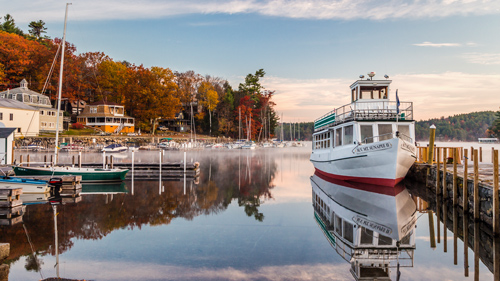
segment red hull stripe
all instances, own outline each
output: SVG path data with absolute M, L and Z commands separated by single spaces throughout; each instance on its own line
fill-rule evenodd
M 322 171 L 318 169 L 315 170 L 315 175 L 324 180 L 328 182 L 350 188 L 386 195 L 395 196 L 405 189 L 404 185 L 399 184 L 404 178 L 394 179 L 369 178 L 367 177 L 357 177 L 341 176 L 328 173 Z

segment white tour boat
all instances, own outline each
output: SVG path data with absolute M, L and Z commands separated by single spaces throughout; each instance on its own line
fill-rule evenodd
M 330 244 L 341 257 L 351 264 L 350 271 L 355 280 L 391 280 L 391 268 L 413 267 L 415 245 L 417 213 L 416 205 L 406 188 L 400 184 L 392 187 L 386 186 L 381 187 L 363 183 L 337 181 L 333 183 L 314 174 L 311 178 L 313 207 L 315 220 Z
M 413 119 L 413 102 L 399 102 L 396 91 L 395 100 L 391 100 L 390 89 L 391 80 L 372 80 L 375 73 L 371 72 L 367 80 L 363 80 L 364 76 L 360 76 L 360 80 L 355 81 L 351 86 L 351 103 L 336 109 L 315 120 L 314 124 L 313 143 L 312 153 L 310 159 L 315 168 L 316 173 L 332 180 L 344 180 L 389 186 L 393 186 L 404 178 L 416 159 L 415 132 L 415 123 Z

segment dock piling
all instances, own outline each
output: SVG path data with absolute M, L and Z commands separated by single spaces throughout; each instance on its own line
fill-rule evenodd
M 464 149 L 464 156 L 465 154 L 464 160 L 464 164 L 463 169 L 464 167 L 463 178 L 463 205 L 464 215 L 465 217 L 465 213 L 467 213 L 469 209 L 468 196 L 469 196 L 468 189 L 468 160 L 467 155 L 468 157 L 468 153 L 467 149 Z
M 113 155 L 110 155 L 110 166 L 112 170 L 113 168 Z
M 482 154 L 483 156 L 482 151 L 482 147 L 479 147 L 479 162 L 483 162 L 482 159 Z
M 480 207 L 479 188 L 479 179 L 478 174 L 479 176 L 478 165 L 478 161 L 475 161 L 474 162 L 474 196 L 474 218 L 475 220 L 479 220 L 480 216 Z M 475 148 L 473 152 L 474 158 L 476 160 L 478 159 L 478 150 Z
M 23 162 L 23 155 L 20 155 L 20 159 L 19 164 L 21 166 Z
M 464 276 L 467 277 L 469 276 L 469 272 L 468 253 L 469 247 L 465 245 L 468 245 L 469 233 L 468 235 L 469 225 L 468 221 L 469 215 L 467 211 L 466 213 L 464 209 L 463 218 L 463 234 L 464 248 L 463 246 L 464 252 Z
M 458 183 L 457 172 L 458 152 L 459 152 L 458 148 L 454 148 L 453 151 L 453 206 L 459 205 L 458 204 Z
M 79 168 L 81 168 L 82 160 L 81 158 L 82 154 L 80 150 L 78 157 L 78 164 Z
M 30 167 L 30 154 L 28 154 L 27 157 L 27 166 Z
M 440 173 L 441 165 L 440 158 L 440 148 L 437 148 L 436 153 L 436 196 L 441 194 L 440 190 Z
M 493 231 L 495 236 L 499 234 L 500 232 L 500 217 L 499 210 L 500 212 L 499 205 L 499 175 L 498 150 L 493 150 Z
M 442 182 L 443 188 L 442 186 L 443 192 L 442 191 L 443 196 L 443 200 L 446 200 L 448 196 L 447 187 L 447 181 L 446 177 L 447 173 L 447 148 L 443 148 L 443 184 Z
M 436 127 L 434 124 L 430 126 L 430 135 L 429 139 L 428 156 L 428 164 L 432 164 L 434 155 L 433 156 L 434 149 L 435 135 Z

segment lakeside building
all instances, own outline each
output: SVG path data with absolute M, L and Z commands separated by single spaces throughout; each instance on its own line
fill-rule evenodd
M 98 129 L 106 133 L 131 133 L 135 131 L 135 118 L 127 116 L 125 114 L 124 106 L 115 103 L 104 101 L 98 101 L 100 102 L 95 102 L 89 105 L 85 105 L 83 112 L 78 117 L 76 121 L 84 125 Z
M 13 163 L 13 148 L 14 134 L 17 130 L 17 128 L 0 128 L 0 164 L 7 165 Z
M 20 102 L 32 107 L 36 108 L 39 112 L 39 121 L 37 133 L 40 132 L 56 132 L 57 114 L 57 109 L 52 107 L 49 97 L 31 90 L 28 87 L 28 83 L 24 78 L 20 83 L 20 87 L 12 89 L 8 89 L 7 91 L 0 92 L 0 98 L 3 98 Z M 64 113 L 60 112 L 59 125 L 59 132 L 63 131 L 63 114 Z
M 16 128 L 14 135 L 15 137 L 28 136 L 37 136 L 40 131 L 40 111 L 36 108 L 19 101 L 10 99 L 0 98 L 0 127 Z

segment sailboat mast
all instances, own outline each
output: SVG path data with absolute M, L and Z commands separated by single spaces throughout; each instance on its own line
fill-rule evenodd
M 61 104 L 62 86 L 63 72 L 64 58 L 65 50 L 66 32 L 67 20 L 68 8 L 71 3 L 66 3 L 65 19 L 64 23 L 64 27 L 62 43 L 61 61 L 60 68 L 59 80 L 58 93 L 57 114 L 56 123 L 56 130 L 55 147 L 55 151 L 54 164 L 57 164 L 58 160 L 58 144 L 59 130 L 60 110 Z

